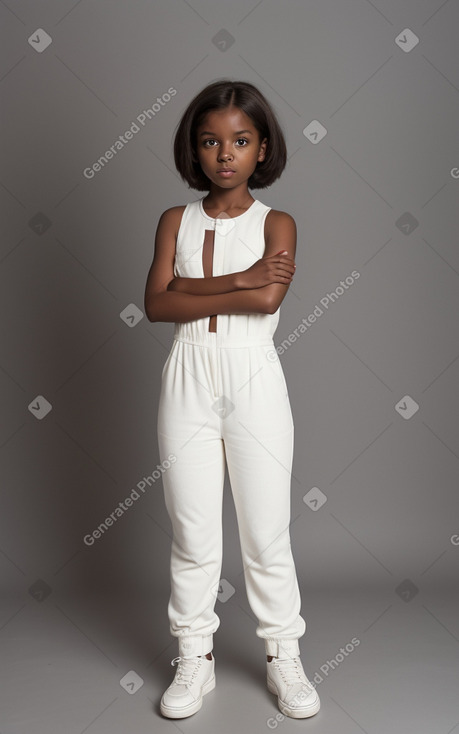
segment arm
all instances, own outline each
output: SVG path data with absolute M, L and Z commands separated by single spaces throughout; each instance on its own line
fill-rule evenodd
M 285 251 L 281 251 L 269 257 L 265 255 L 244 271 L 240 271 L 219 276 L 207 276 L 198 278 L 176 276 L 168 283 L 167 290 L 177 292 L 199 295 L 212 295 L 247 289 L 257 288 L 277 282 L 289 285 L 294 274 L 295 270 L 294 260 L 287 255 Z
M 285 295 L 294 273 L 294 256 L 296 248 L 296 226 L 292 217 L 285 213 L 271 210 L 266 220 L 265 231 L 265 249 L 263 257 L 257 261 L 247 270 L 219 276 L 209 276 L 200 278 L 182 277 L 173 277 L 168 284 L 167 290 L 177 292 L 198 295 L 215 295 L 245 289 L 250 289 L 280 283 L 287 287 L 282 289 L 274 288 L 264 291 L 263 297 L 272 296 L 278 304 L 276 310 Z M 279 245 L 283 246 L 283 251 L 278 250 Z
M 144 300 L 145 313 L 150 321 L 183 322 L 194 320 L 218 313 L 266 313 L 269 303 L 263 288 L 259 288 L 212 295 L 197 295 L 167 291 L 168 284 L 174 277 L 173 270 L 175 254 L 176 236 L 181 214 L 181 207 L 172 207 L 161 215 L 156 232 L 154 257 L 147 278 Z
M 146 313 L 150 321 L 177 322 L 185 322 L 217 314 L 232 314 L 267 313 L 269 301 L 263 291 L 270 286 L 265 286 L 264 288 L 244 290 L 212 295 L 196 295 L 185 293 L 178 293 L 165 290 L 151 296 L 146 302 Z
M 297 234 L 296 223 L 292 216 L 285 212 L 271 209 L 268 213 L 265 220 L 265 245 L 264 258 L 268 258 L 283 250 L 287 252 L 287 255 L 294 263 L 296 251 Z M 280 282 L 274 282 L 263 288 L 264 295 L 268 302 L 268 313 L 274 314 L 280 306 L 289 288 L 291 282 L 291 278 L 283 279 L 281 277 Z
M 192 294 L 168 290 L 168 285 L 174 278 L 173 270 L 178 217 L 177 210 L 181 213 L 180 207 L 174 207 L 163 213 L 158 224 L 155 242 L 155 255 L 147 279 L 144 302 L 146 315 L 150 321 L 185 322 L 216 314 L 275 313 L 286 294 L 291 278 L 283 278 L 288 283 L 276 282 L 259 287 L 214 294 Z M 265 239 L 266 243 L 264 257 L 271 257 L 277 252 L 280 244 L 293 260 L 296 247 L 296 225 L 292 217 L 285 213 L 271 210 L 267 215 L 265 229 Z M 185 279 L 200 282 L 202 286 L 204 281 L 214 281 L 218 278 L 202 278 L 204 279 Z M 248 273 L 256 266 L 253 266 L 243 273 Z M 222 279 L 229 276 L 217 276 Z
M 212 295 L 231 292 L 240 289 L 239 278 L 240 272 L 218 276 L 197 278 L 185 277 L 174 277 L 168 284 L 167 290 L 177 292 L 200 295 Z

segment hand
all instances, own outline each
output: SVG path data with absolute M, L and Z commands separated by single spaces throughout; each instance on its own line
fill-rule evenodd
M 264 257 L 255 262 L 252 266 L 238 274 L 238 280 L 239 288 L 246 289 L 258 288 L 276 282 L 289 285 L 292 280 L 296 267 L 293 259 L 288 255 L 286 249 L 268 257 Z

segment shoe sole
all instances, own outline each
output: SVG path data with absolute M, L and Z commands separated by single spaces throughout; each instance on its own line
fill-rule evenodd
M 168 718 L 185 718 L 195 713 L 201 709 L 203 696 L 215 688 L 216 683 L 215 674 L 202 686 L 202 692 L 200 698 L 193 703 L 185 707 L 179 708 L 171 707 L 164 704 L 161 699 L 160 710 L 162 715 Z
M 276 685 L 267 677 L 267 687 L 269 692 L 278 696 L 278 707 L 283 714 L 292 718 L 306 718 L 315 715 L 320 709 L 320 699 L 306 708 L 297 709 L 289 707 L 287 704 L 280 699 Z

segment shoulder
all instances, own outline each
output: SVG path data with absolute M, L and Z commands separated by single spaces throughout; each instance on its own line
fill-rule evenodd
M 288 236 L 296 239 L 296 223 L 294 218 L 289 213 L 280 210 L 270 209 L 267 214 L 265 220 L 265 236 L 268 242 L 270 237 L 277 237 L 280 235 Z
M 290 222 L 294 224 L 295 222 L 294 218 L 288 213 L 284 211 L 270 208 L 267 215 L 267 219 L 271 219 L 273 221 L 279 221 Z
M 177 236 L 183 214 L 185 210 L 187 205 L 177 205 L 164 210 L 160 217 L 159 224 L 166 226 L 169 228 L 173 228 L 176 236 Z

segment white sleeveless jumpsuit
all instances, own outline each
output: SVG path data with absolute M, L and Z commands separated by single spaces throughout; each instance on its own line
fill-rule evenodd
M 170 569 L 171 593 L 168 608 L 171 635 L 178 638 L 179 653 L 183 658 L 206 654 L 213 649 L 213 636 L 221 622 L 214 609 L 218 593 L 226 594 L 233 589 L 224 582 L 219 589 L 222 563 L 222 503 L 226 459 L 238 525 L 247 597 L 251 608 L 259 622 L 255 635 L 265 640 L 266 654 L 278 656 L 281 650 L 293 656 L 299 655 L 298 639 L 306 632 L 306 622 L 300 614 L 301 599 L 290 542 L 290 499 L 294 428 L 286 381 L 273 341 L 279 318 L 279 309 L 273 314 L 217 314 L 217 331 L 209 331 L 209 317 L 176 324 L 171 351 L 163 367 L 157 426 L 160 460 L 164 462 L 171 453 L 177 459 L 162 474 L 165 502 L 173 530 Z M 270 208 L 257 199 L 241 216 L 213 219 L 203 210 L 203 198 L 185 206 L 177 238 L 174 276 L 204 278 L 204 241 L 212 249 L 211 274 L 217 276 L 247 269 L 265 254 L 264 222 Z

